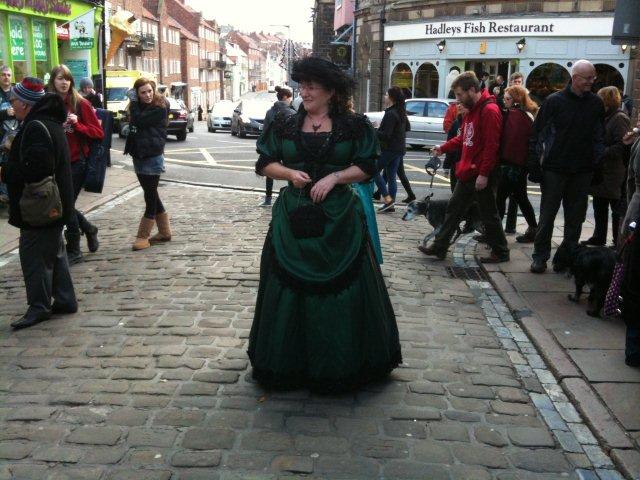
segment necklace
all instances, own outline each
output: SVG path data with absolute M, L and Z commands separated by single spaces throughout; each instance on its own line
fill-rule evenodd
M 324 120 L 327 116 L 327 113 L 323 114 L 319 121 L 320 122 L 316 124 L 311 116 L 307 113 L 308 116 L 312 123 L 312 128 L 314 132 L 316 134 L 322 125 Z

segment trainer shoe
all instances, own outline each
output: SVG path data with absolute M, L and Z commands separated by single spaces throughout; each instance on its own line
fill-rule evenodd
M 496 253 L 492 252 L 487 256 L 479 258 L 479 261 L 484 264 L 493 264 L 507 262 L 511 259 L 508 253 L 504 255 L 497 255 Z
M 445 259 L 447 254 L 447 250 L 440 249 L 432 245 L 428 247 L 426 247 L 421 245 L 417 247 L 421 252 L 425 254 L 425 255 L 434 256 L 441 260 Z
M 265 196 L 265 197 L 262 203 L 259 204 L 260 207 L 270 207 L 272 204 L 272 197 L 270 196 Z
M 386 203 L 382 205 L 382 206 L 377 209 L 378 213 L 390 213 L 395 212 L 395 203 L 393 202 L 389 202 L 391 203 Z

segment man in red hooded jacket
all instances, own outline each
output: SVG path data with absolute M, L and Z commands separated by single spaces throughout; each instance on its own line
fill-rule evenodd
M 497 163 L 502 123 L 502 115 L 493 95 L 482 89 L 474 72 L 465 72 L 457 77 L 451 85 L 457 100 L 470 110 L 464 117 L 460 134 L 442 145 L 434 147 L 433 153 L 437 155 L 455 151 L 461 151 L 461 158 L 456 164 L 456 176 L 459 180 L 449 201 L 444 222 L 430 247 L 418 247 L 423 253 L 445 259 L 451 238 L 469 206 L 474 200 L 478 203 L 480 217 L 485 229 L 486 240 L 491 249 L 491 255 L 479 259 L 484 263 L 496 263 L 509 261 L 509 250 L 496 205 L 495 195 L 496 181 L 492 173 Z

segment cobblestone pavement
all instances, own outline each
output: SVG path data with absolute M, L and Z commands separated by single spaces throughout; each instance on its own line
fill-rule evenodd
M 101 229 L 101 249 L 72 270 L 80 305 L 79 314 L 55 318 L 34 328 L 12 333 L 8 322 L 25 311 L 25 295 L 17 260 L 1 267 L 0 287 L 0 479 L 186 480 L 310 478 L 321 479 L 420 479 L 439 480 L 620 478 L 606 457 L 568 401 L 560 411 L 546 402 L 544 363 L 533 350 L 525 351 L 536 370 L 528 370 L 514 343 L 496 323 L 503 316 L 482 289 L 483 285 L 452 277 L 446 267 L 452 264 L 419 257 L 415 247 L 427 228 L 423 220 L 404 224 L 397 213 L 379 218 L 385 261 L 383 268 L 398 319 L 405 363 L 385 381 L 348 396 L 320 396 L 304 391 L 277 394 L 264 391 L 252 382 L 246 351 L 258 280 L 259 257 L 271 211 L 255 208 L 258 196 L 229 191 L 167 186 L 160 189 L 163 201 L 173 216 L 174 241 L 139 252 L 129 250 L 143 203 L 139 190 L 91 215 Z M 548 428 L 548 418 L 555 422 L 556 430 Z M 463 257 L 456 253 L 456 262 L 463 266 Z

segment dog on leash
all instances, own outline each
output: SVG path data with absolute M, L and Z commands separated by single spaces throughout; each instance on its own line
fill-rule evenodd
M 568 300 L 578 303 L 584 287 L 589 285 L 589 289 L 587 315 L 594 317 L 599 317 L 604 304 L 607 292 L 611 282 L 616 261 L 616 253 L 608 247 L 592 247 L 577 245 L 572 247 L 562 247 L 558 250 L 554 259 L 559 265 L 566 266 L 569 274 L 574 277 L 575 287 L 575 294 L 568 294 Z
M 405 212 L 402 218 L 405 221 L 411 221 L 417 216 L 424 216 L 433 228 L 432 232 L 428 233 L 424 238 L 421 246 L 426 247 L 428 241 L 432 238 L 436 236 L 441 229 L 445 219 L 448 200 L 437 200 L 433 199 L 433 192 L 421 200 L 415 200 L 409 203 Z M 455 234 L 450 243 L 454 244 L 463 232 L 458 224 Z

